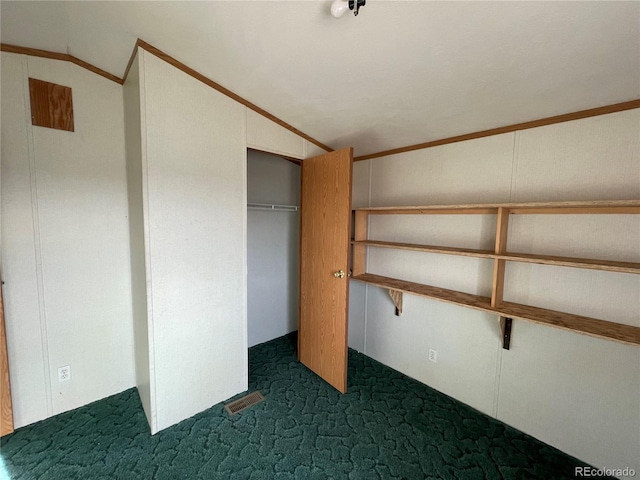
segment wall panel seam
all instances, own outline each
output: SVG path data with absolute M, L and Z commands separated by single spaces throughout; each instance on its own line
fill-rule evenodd
M 498 419 L 499 417 L 500 398 L 501 386 L 501 374 L 503 366 L 503 356 L 504 352 L 502 348 L 498 344 L 498 354 L 496 364 L 496 376 L 494 386 L 495 390 L 494 397 L 494 405 L 493 412 L 494 418 Z
M 498 418 L 498 414 L 500 398 L 501 378 L 503 358 L 503 349 L 498 346 L 498 351 L 495 368 L 496 368 L 494 384 L 494 395 L 493 414 L 494 418 Z M 514 131 L 513 135 L 511 169 L 509 195 L 509 201 L 513 203 L 513 193 L 515 180 L 517 173 L 517 164 L 519 147 L 520 131 Z
M 47 321 L 42 262 L 42 253 L 38 199 L 35 145 L 33 135 L 33 127 L 30 121 L 30 96 L 28 82 L 29 72 L 28 57 L 24 54 L 22 63 L 23 69 L 23 98 L 25 111 L 28 152 L 29 174 L 33 230 L 34 234 L 34 252 L 36 271 L 36 276 L 42 352 L 43 368 L 47 410 L 47 417 L 53 416 L 53 404 L 51 378 L 51 365 L 49 351 Z
M 517 168 L 519 155 L 519 151 L 520 131 L 515 131 L 513 137 L 513 145 L 511 167 L 511 174 L 509 196 L 509 201 L 513 203 L 513 193 L 515 181 L 517 173 Z
M 369 285 L 365 283 L 364 300 L 364 312 L 363 341 L 363 353 L 368 355 L 367 346 L 367 335 L 368 313 L 368 295 Z
M 373 161 L 369 161 L 369 167 L 368 171 L 369 175 L 368 182 L 368 202 L 367 206 L 371 208 L 372 190 L 372 186 L 373 166 Z
M 500 391 L 501 373 L 502 363 L 503 349 L 496 345 L 497 351 L 495 367 L 494 388 L 494 394 L 493 409 L 492 413 L 494 418 L 497 418 L 498 414 L 499 399 Z

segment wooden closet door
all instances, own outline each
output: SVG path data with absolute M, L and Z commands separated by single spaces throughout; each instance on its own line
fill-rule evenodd
M 299 360 L 306 366 L 342 393 L 346 392 L 347 385 L 348 297 L 348 263 L 350 242 L 352 163 L 352 148 L 348 148 L 302 161 L 301 180 L 300 292 L 300 306 L 298 352 Z

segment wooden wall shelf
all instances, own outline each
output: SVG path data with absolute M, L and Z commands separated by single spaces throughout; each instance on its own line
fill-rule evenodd
M 388 242 L 368 240 L 362 241 L 352 241 L 352 244 L 386 248 L 420 251 L 440 254 L 444 254 L 485 258 L 495 258 L 495 253 L 491 250 L 482 250 L 435 246 L 415 244 L 406 243 Z
M 566 257 L 516 253 L 497 254 L 490 250 L 483 250 L 425 245 L 405 243 L 387 242 L 368 240 L 364 241 L 352 241 L 352 244 L 374 247 L 420 251 L 432 253 L 495 259 L 500 259 L 518 262 L 531 263 L 599 270 L 627 273 L 640 274 L 640 263 Z
M 503 301 L 505 263 L 510 261 L 599 270 L 631 274 L 640 274 L 640 263 L 507 252 L 508 220 L 511 214 L 640 214 L 640 200 L 619 201 L 562 202 L 513 203 L 509 204 L 472 204 L 407 207 L 378 207 L 355 209 L 355 238 L 353 242 L 353 279 L 388 289 L 396 306 L 396 315 L 401 313 L 402 300 L 401 293 L 408 293 L 487 312 L 496 315 L 510 325 L 510 318 L 517 318 L 597 337 L 640 346 L 640 327 L 628 325 L 520 304 Z M 492 259 L 494 263 L 494 270 L 491 297 L 487 297 L 366 273 L 366 247 L 387 248 Z M 495 250 L 483 250 L 369 240 L 367 227 L 369 216 L 380 214 L 497 214 Z M 510 331 L 508 327 L 503 340 L 503 347 L 508 348 Z
M 640 263 L 625 262 L 591 259 L 539 255 L 516 253 L 507 253 L 494 256 L 497 258 L 511 261 L 542 264 L 559 266 L 608 271 L 624 273 L 640 274 Z
M 526 214 L 575 214 L 640 213 L 640 200 L 606 200 L 600 201 L 552 202 L 509 203 L 465 204 L 389 207 L 367 207 L 355 209 L 357 211 L 368 212 L 376 214 L 431 214 L 435 213 L 446 214 L 486 214 L 497 213 L 499 208 L 509 208 L 511 213 Z

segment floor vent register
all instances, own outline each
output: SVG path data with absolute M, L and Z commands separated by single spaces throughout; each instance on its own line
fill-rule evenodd
M 234 415 L 242 411 L 263 401 L 264 399 L 263 395 L 258 391 L 251 393 L 232 402 L 224 406 L 226 410 L 230 415 Z

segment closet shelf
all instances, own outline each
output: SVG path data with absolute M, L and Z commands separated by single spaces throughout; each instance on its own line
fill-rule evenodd
M 367 273 L 352 277 L 352 279 L 381 287 L 386 289 L 404 292 L 491 313 L 502 317 L 522 319 L 580 333 L 596 337 L 614 340 L 625 343 L 636 345 L 640 345 L 640 327 L 632 326 L 535 307 L 508 302 L 502 302 L 498 307 L 492 307 L 490 298 L 426 285 Z
M 497 254 L 490 250 L 483 250 L 415 244 L 369 240 L 351 241 L 352 245 L 361 245 L 375 247 L 428 252 L 432 253 L 474 257 L 505 260 L 519 262 L 551 265 L 627 273 L 640 274 L 640 263 L 603 260 L 530 254 L 518 253 L 509 253 Z

